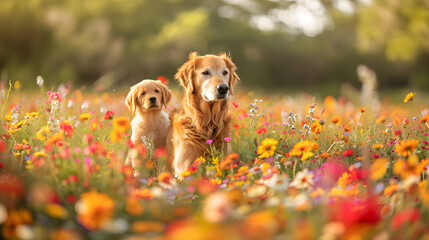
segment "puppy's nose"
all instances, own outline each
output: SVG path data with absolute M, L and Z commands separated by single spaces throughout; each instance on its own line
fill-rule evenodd
M 149 99 L 151 103 L 155 103 L 156 101 L 156 97 L 150 97 Z
M 217 90 L 219 94 L 223 95 L 227 93 L 229 89 L 228 85 L 224 83 L 222 84 L 217 85 Z

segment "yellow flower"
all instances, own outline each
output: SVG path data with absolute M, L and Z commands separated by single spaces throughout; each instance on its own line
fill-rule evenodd
M 20 82 L 19 81 L 15 81 L 14 86 L 15 89 L 19 89 L 20 87 Z
M 413 99 L 414 95 L 416 94 L 411 92 L 407 94 L 404 99 L 404 103 L 411 101 L 413 101 Z
M 49 133 L 50 133 L 50 130 L 48 125 L 41 127 L 41 129 L 36 133 L 36 137 L 40 140 L 43 141 L 47 138 Z
M 408 140 L 406 141 L 401 141 L 398 145 L 397 143 L 395 147 L 395 151 L 399 157 L 400 156 L 406 157 L 412 154 L 416 149 L 419 143 L 419 141 L 417 140 Z
M 342 187 L 343 189 L 347 186 L 352 183 L 353 179 L 352 175 L 346 172 L 344 172 L 340 178 L 338 180 L 338 185 Z
M 66 217 L 67 215 L 67 211 L 65 208 L 58 204 L 53 203 L 49 203 L 45 206 L 45 210 L 48 215 L 54 218 L 61 219 Z
M 79 120 L 82 122 L 90 118 L 91 116 L 91 114 L 89 113 L 84 113 L 79 116 Z
M 38 151 L 40 152 L 37 152 L 33 153 L 33 156 L 37 158 L 37 157 L 42 156 L 42 157 L 46 157 L 48 155 L 46 153 L 42 152 Z
M 11 116 L 12 118 L 12 114 L 10 113 L 9 113 L 4 116 L 4 120 L 9 122 L 12 121 Z
M 314 150 L 317 150 L 318 148 L 318 144 L 314 142 L 307 140 L 305 140 L 294 145 L 291 151 L 290 152 L 290 156 L 294 156 L 298 157 Z
M 130 126 L 130 122 L 129 118 L 121 116 L 122 117 L 115 118 L 112 123 L 114 129 L 119 132 L 121 133 L 125 133 L 129 128 Z
M 37 112 L 33 112 L 29 113 L 26 113 L 26 116 L 30 119 L 34 118 L 39 116 L 39 113 Z
M 314 156 L 314 153 L 312 152 L 307 152 L 303 154 L 301 158 L 302 161 L 305 161 Z
M 378 158 L 370 167 L 370 179 L 374 181 L 376 181 L 383 177 L 386 172 L 388 163 L 390 161 L 386 158 Z
M 82 194 L 80 200 L 76 203 L 77 219 L 81 225 L 90 230 L 100 229 L 106 221 L 110 219 L 115 207 L 115 202 L 107 195 L 103 193 L 99 193 L 95 190 L 90 191 Z
M 270 138 L 265 138 L 258 147 L 257 152 L 260 155 L 259 158 L 267 158 L 273 155 L 274 155 L 276 148 L 277 143 L 278 145 L 278 141 L 274 139 Z

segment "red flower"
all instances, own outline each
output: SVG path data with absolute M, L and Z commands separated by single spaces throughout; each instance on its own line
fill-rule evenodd
M 413 208 L 415 209 L 409 209 L 403 210 L 395 215 L 393 219 L 391 224 L 391 228 L 394 230 L 398 230 L 403 224 L 409 222 L 413 222 L 419 220 L 421 215 L 419 211 L 420 210 Z
M 352 156 L 354 155 L 354 151 L 352 150 L 345 150 L 342 155 L 345 157 Z
M 168 154 L 165 148 L 157 148 L 154 153 L 155 158 L 168 158 Z
M 350 198 L 343 201 L 340 201 L 331 208 L 332 210 L 331 215 L 334 221 L 339 221 L 343 223 L 347 228 L 360 223 L 372 224 L 374 225 L 379 222 L 381 218 L 380 214 L 381 206 L 376 200 L 375 198 L 359 199 Z
M 72 137 L 74 132 L 74 130 L 72 126 L 67 123 L 63 122 L 61 122 L 60 125 L 60 129 L 64 132 L 67 137 Z
M 267 129 L 265 128 L 260 128 L 256 130 L 257 134 L 260 134 L 258 135 L 263 134 L 267 132 Z
M 160 81 L 164 84 L 167 85 L 168 83 L 168 79 L 164 76 L 157 76 L 157 78 L 156 79 Z
M 107 111 L 105 114 L 104 118 L 105 120 L 109 120 L 113 119 L 113 118 L 115 114 L 113 111 Z
M 1 140 L 0 141 L 0 152 L 3 152 L 7 150 L 7 146 L 5 142 Z

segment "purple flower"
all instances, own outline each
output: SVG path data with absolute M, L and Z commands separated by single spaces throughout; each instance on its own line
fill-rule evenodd
M 224 141 L 229 142 L 231 139 L 231 137 L 226 137 L 225 136 Z
M 207 140 L 206 142 L 209 144 L 213 143 L 213 140 L 211 139 Z

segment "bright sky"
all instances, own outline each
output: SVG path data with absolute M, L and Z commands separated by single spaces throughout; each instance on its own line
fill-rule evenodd
M 270 31 L 276 29 L 276 23 L 281 23 L 286 26 L 284 30 L 289 33 L 294 34 L 302 33 L 309 37 L 313 37 L 321 33 L 329 26 L 333 24 L 327 10 L 319 0 L 282 0 L 292 2 L 289 7 L 282 9 L 273 9 L 268 12 L 268 14 L 258 15 L 258 6 L 253 0 L 223 0 L 227 3 L 240 6 L 250 12 L 256 14 L 250 19 L 250 24 L 255 27 L 264 31 Z M 345 14 L 350 15 L 355 13 L 355 5 L 349 0 L 333 0 L 333 7 Z M 229 6 L 224 6 L 219 9 L 219 15 L 226 18 L 236 18 L 238 15 L 237 11 L 233 8 Z M 372 0 L 359 0 L 360 3 L 366 5 L 371 4 Z M 282 1 L 280 0 L 270 0 L 273 1 Z

